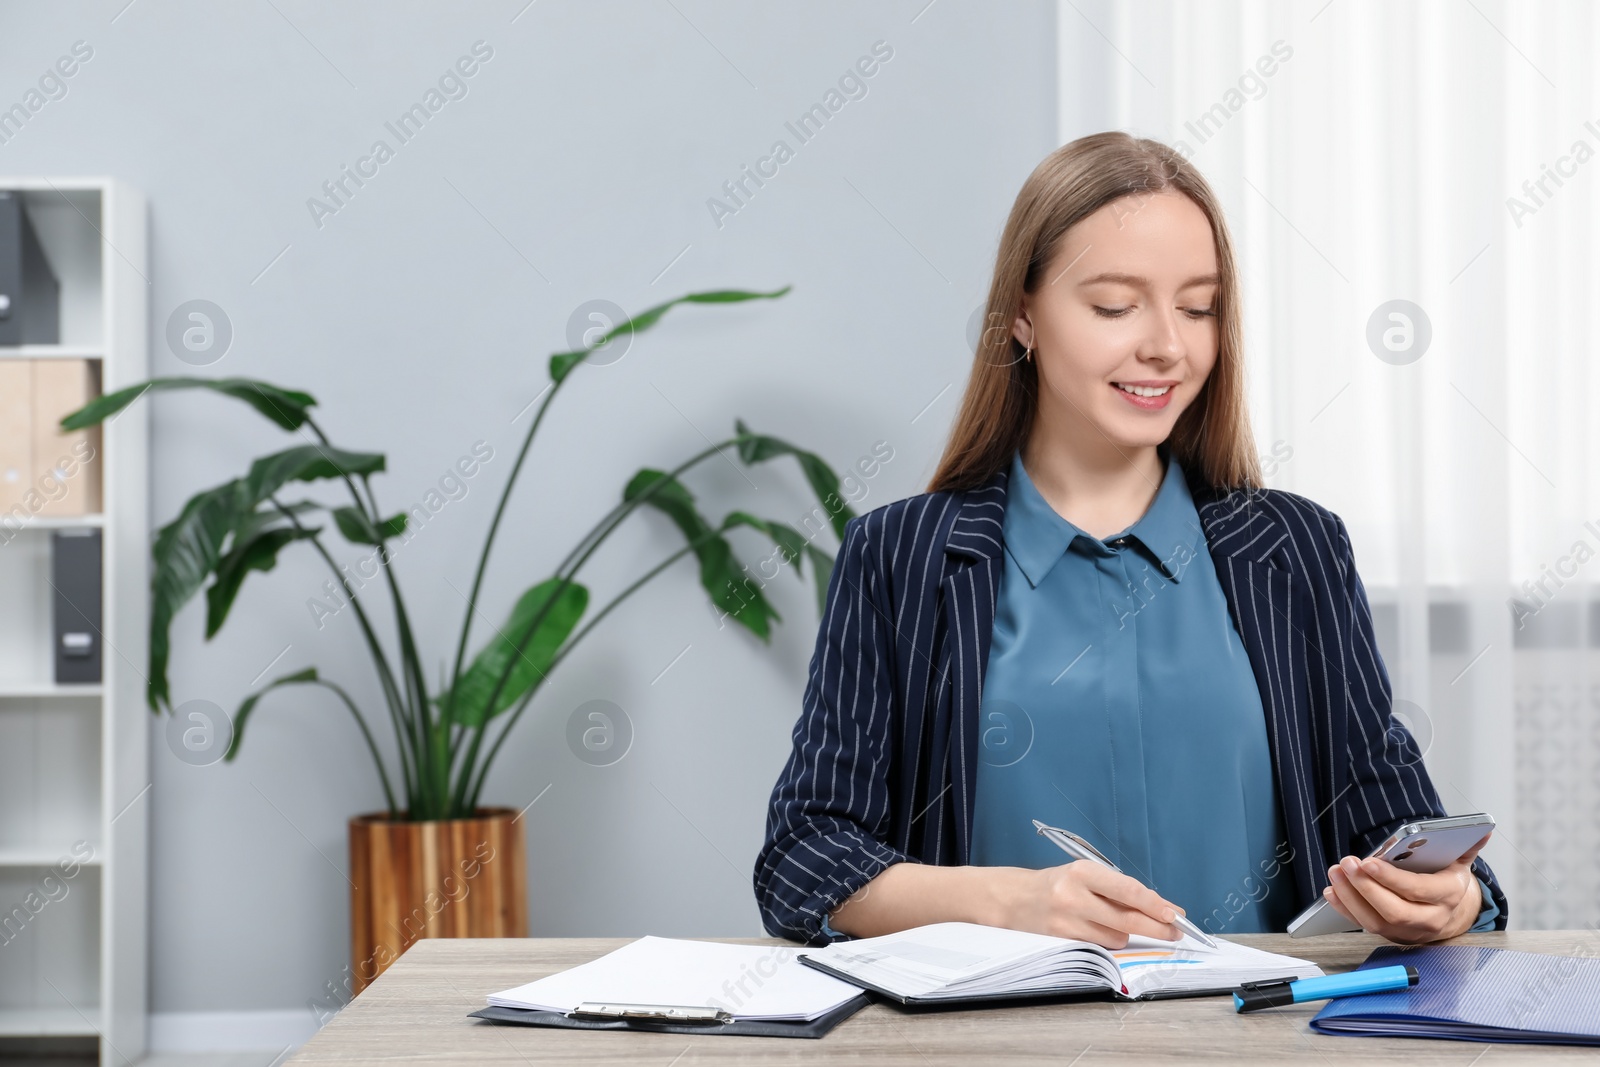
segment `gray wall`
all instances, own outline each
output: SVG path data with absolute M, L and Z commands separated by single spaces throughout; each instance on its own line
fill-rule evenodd
M 966 0 L 760 5 L 725 2 L 536 3 L 406 4 L 104 2 L 0 4 L 0 97 L 7 105 L 78 39 L 95 55 L 0 153 L 0 174 L 118 176 L 150 196 L 151 373 L 190 373 L 165 344 L 164 323 L 182 302 L 203 297 L 223 307 L 236 331 L 230 352 L 200 374 L 256 376 L 313 393 L 335 443 L 389 454 L 378 492 L 385 508 L 414 505 L 480 439 L 495 457 L 401 554 L 396 564 L 431 665 L 443 661 L 463 610 L 473 559 L 528 416 L 511 423 L 546 382 L 545 356 L 565 347 L 568 316 L 597 297 L 634 311 L 695 288 L 795 286 L 777 303 L 677 310 L 614 364 L 581 371 L 552 410 L 505 528 L 485 607 L 495 621 L 613 501 L 638 466 L 669 465 L 730 431 L 734 417 L 817 449 L 841 469 L 886 440 L 895 458 L 868 484 L 861 510 L 919 491 L 931 471 L 965 377 L 967 321 L 984 295 L 996 239 L 1019 183 L 1056 141 L 1054 5 Z M 519 808 L 550 787 L 526 815 L 533 932 L 551 935 L 751 935 L 760 931 L 749 879 L 772 783 L 785 758 L 818 622 L 811 589 L 787 576 L 769 588 L 784 619 L 770 647 L 716 622 L 685 563 L 615 614 L 552 678 L 496 767 L 487 799 Z M 152 1010 L 174 1012 L 301 1008 L 345 968 L 348 948 L 345 818 L 382 805 L 377 781 L 350 722 L 330 697 L 294 690 L 264 705 L 236 764 L 181 764 L 153 725 Z M 314 663 L 382 715 L 349 611 L 317 630 L 306 605 L 326 576 L 304 551 L 249 581 L 227 629 L 207 645 L 197 604 L 175 624 L 174 696 L 234 707 L 281 652 L 268 677 Z M 292 440 L 223 399 L 188 395 L 153 399 L 152 515 L 166 522 L 189 496 Z M 319 228 L 306 201 L 362 155 L 477 40 L 494 53 L 429 123 Z M 810 506 L 792 465 L 741 471 L 713 460 L 691 479 L 710 514 L 737 507 L 792 521 Z M 609 768 L 580 763 L 566 743 L 567 716 L 594 697 L 620 704 L 637 732 L 629 754 Z M 613 591 L 673 547 L 676 535 L 654 516 L 632 522 L 584 572 L 597 597 Z M 880 39 L 894 52 L 810 144 L 785 130 Z M 795 156 L 719 228 L 705 202 L 782 138 Z M 1088 86 L 1104 50 L 1081 18 Z

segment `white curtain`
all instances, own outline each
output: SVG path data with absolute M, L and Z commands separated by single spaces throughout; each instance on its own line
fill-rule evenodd
M 1505 884 L 1515 928 L 1575 928 L 1600 922 L 1600 688 L 1594 666 L 1600 641 L 1600 478 L 1596 475 L 1597 199 L 1600 195 L 1600 100 L 1592 67 L 1600 40 L 1600 13 L 1585 2 L 1314 0 L 1285 2 L 1058 2 L 1061 141 L 1108 127 L 1181 145 L 1224 201 L 1242 265 L 1253 417 L 1262 454 L 1280 456 L 1268 484 L 1316 499 L 1345 518 L 1374 611 L 1399 715 L 1416 733 L 1445 806 L 1454 813 L 1489 810 L 1500 825 L 1485 855 Z M 1099 108 L 1084 100 L 1087 69 L 1106 71 Z

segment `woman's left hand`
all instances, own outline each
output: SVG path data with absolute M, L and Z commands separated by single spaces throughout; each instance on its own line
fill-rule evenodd
M 1383 859 L 1360 859 L 1349 855 L 1328 870 L 1331 885 L 1323 894 L 1336 911 L 1367 931 L 1401 944 L 1420 944 L 1446 939 L 1464 933 L 1474 924 L 1482 908 L 1482 893 L 1470 868 L 1474 859 L 1490 838 L 1488 834 L 1453 864 L 1436 873 L 1424 874 L 1406 871 Z

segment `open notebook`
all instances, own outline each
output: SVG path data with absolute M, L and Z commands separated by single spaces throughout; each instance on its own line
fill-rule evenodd
M 1209 949 L 1189 937 L 1177 943 L 1134 937 L 1123 950 L 1111 950 L 1086 942 L 959 922 L 928 925 L 894 934 L 800 950 L 806 964 L 907 1005 L 1106 991 L 1126 1000 L 1227 993 L 1242 983 L 1321 976 L 1321 968 L 1305 960 L 1258 950 L 1217 938 L 1218 949 Z

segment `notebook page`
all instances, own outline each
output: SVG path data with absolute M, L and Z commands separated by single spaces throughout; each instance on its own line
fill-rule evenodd
M 1161 992 L 1178 992 L 1235 987 L 1244 982 L 1320 976 L 1324 973 L 1315 963 L 1294 957 L 1268 952 L 1217 937 L 1217 949 L 1211 949 L 1188 937 L 1176 943 L 1134 936 L 1125 948 L 1111 951 L 1130 996 Z
M 821 948 L 802 950 L 803 954 L 866 983 L 904 997 L 963 996 L 1037 988 L 1046 975 L 1054 978 L 1047 986 L 1066 990 L 1110 987 L 1110 970 L 1104 949 L 1086 943 L 1008 929 L 954 922 L 934 924 L 883 936 L 838 943 Z

